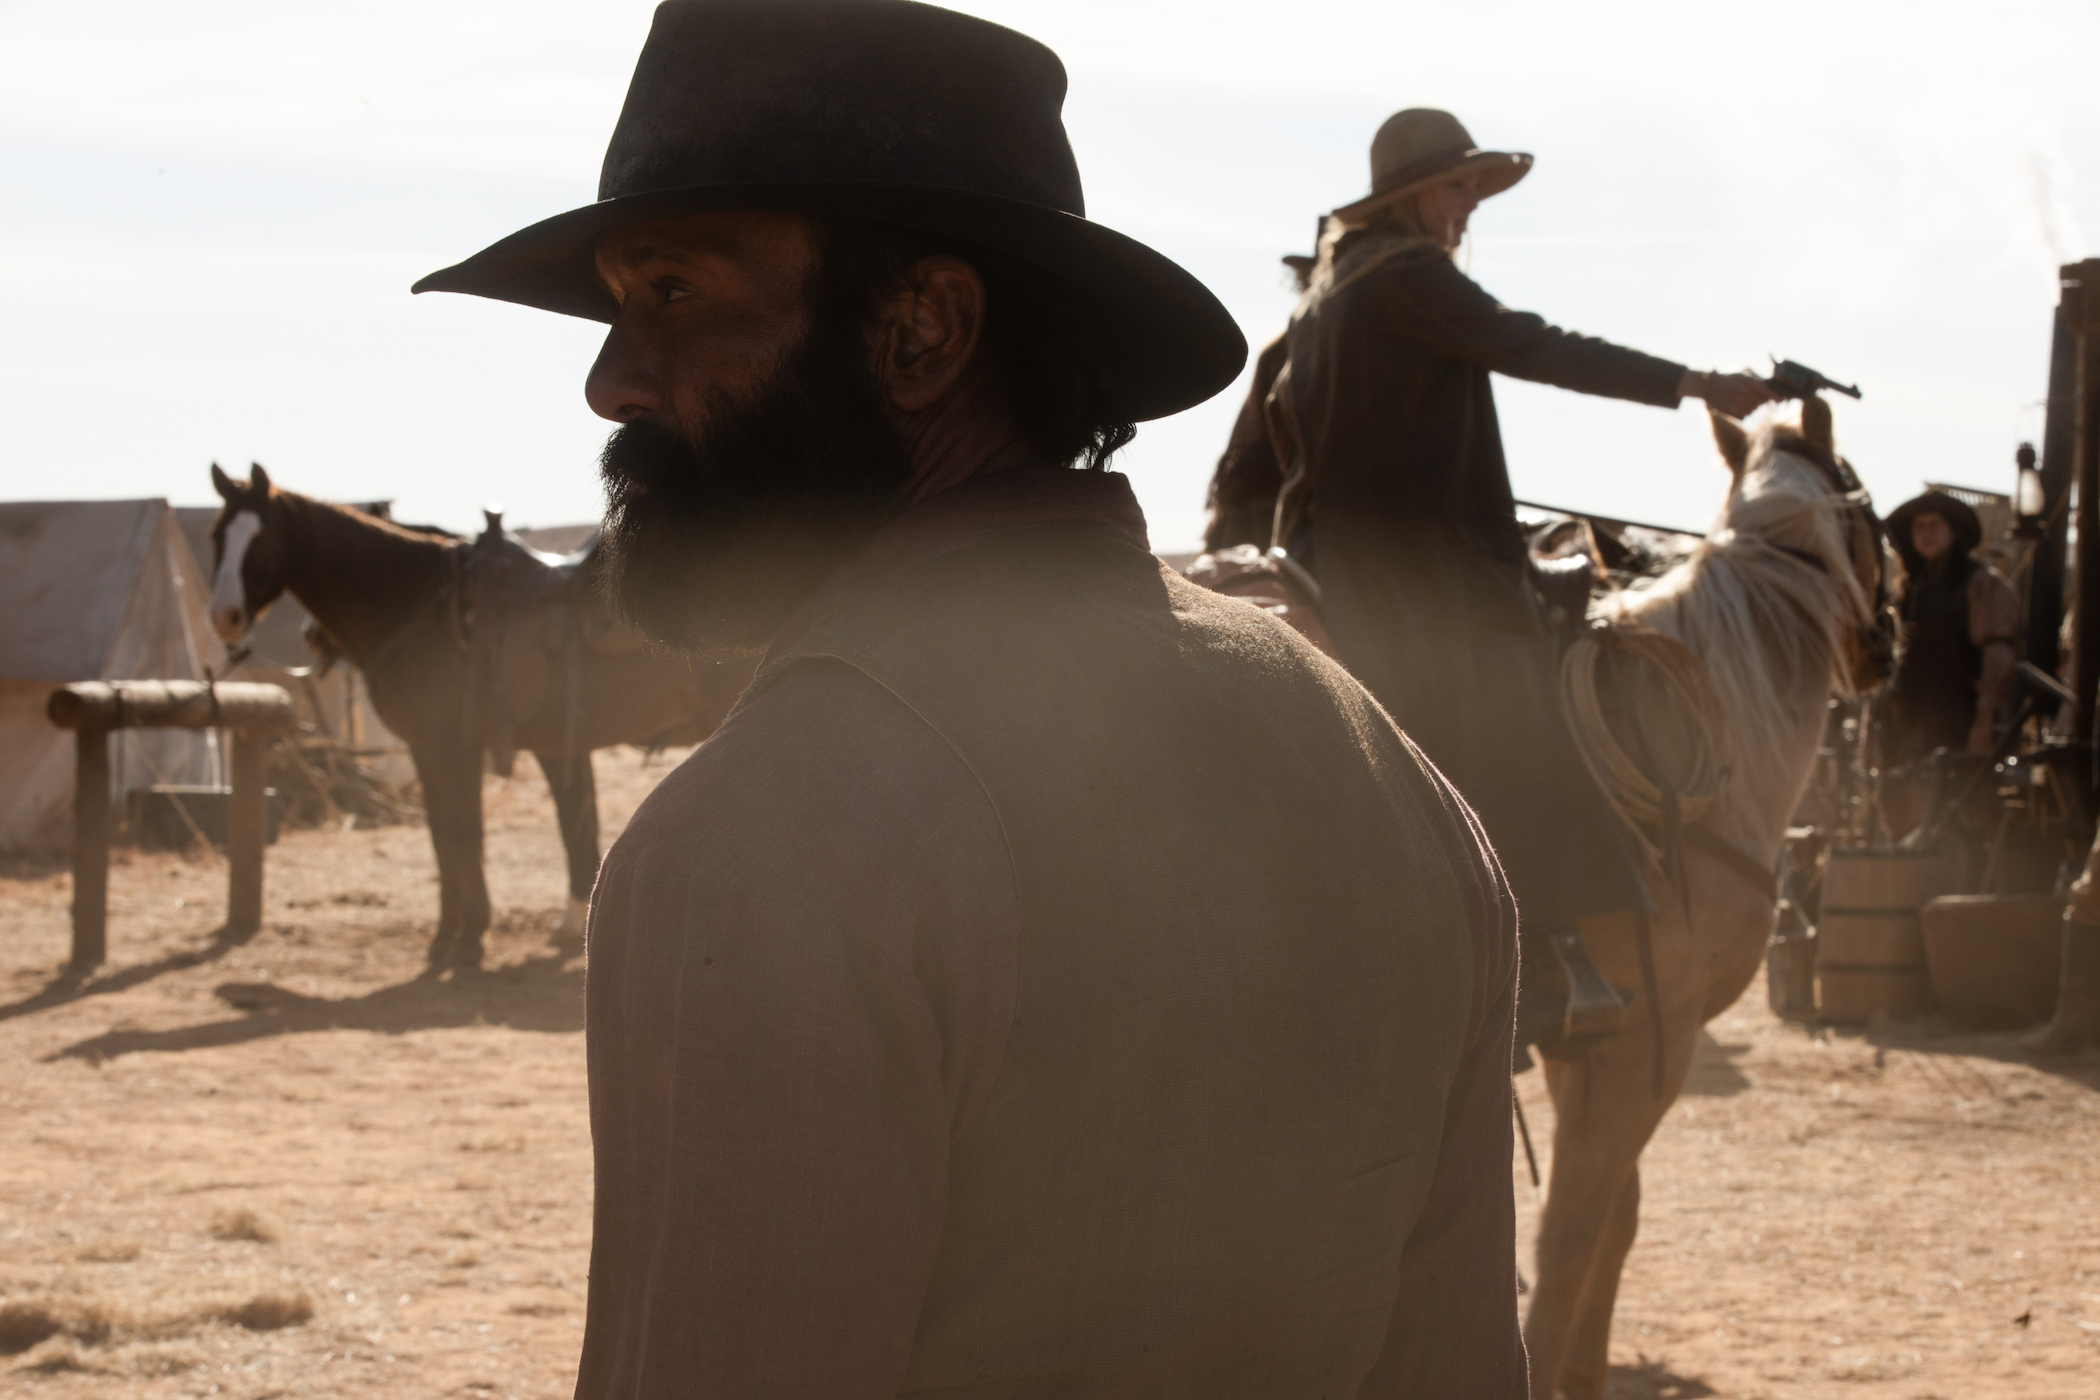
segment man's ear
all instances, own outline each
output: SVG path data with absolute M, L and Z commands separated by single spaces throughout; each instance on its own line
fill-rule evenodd
M 1740 478 L 1747 464 L 1749 449 L 1747 434 L 1741 422 L 1718 411 L 1710 409 L 1709 416 L 1714 437 L 1721 454 L 1734 476 Z
M 988 298 L 981 276 L 965 260 L 951 256 L 939 255 L 921 260 L 906 277 L 906 289 L 886 302 L 873 348 L 879 359 L 876 367 L 894 409 L 911 414 L 934 406 L 954 388 L 977 356 Z

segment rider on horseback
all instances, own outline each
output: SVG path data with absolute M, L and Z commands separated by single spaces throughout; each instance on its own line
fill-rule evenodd
M 1551 946 L 1577 986 L 1566 1030 L 1609 1030 L 1621 1009 L 1589 966 L 1574 932 L 1577 921 L 1639 906 L 1645 897 L 1610 814 L 1573 748 L 1557 697 L 1552 650 L 1516 520 L 1489 375 L 1494 372 L 1666 408 L 1693 397 L 1738 417 L 1773 398 L 1750 374 L 1711 374 L 1565 330 L 1499 304 L 1452 263 L 1474 207 L 1525 177 L 1533 157 L 1481 149 L 1449 112 L 1410 108 L 1385 122 L 1371 144 L 1372 192 L 1325 219 L 1310 283 L 1287 333 L 1287 359 L 1263 405 L 1283 476 L 1272 540 L 1318 578 L 1322 617 L 1336 655 L 1374 693 L 1478 811 L 1521 905 L 1528 972 Z M 1518 1040 L 1551 1044 L 1563 1028 L 1562 998 L 1549 995 Z

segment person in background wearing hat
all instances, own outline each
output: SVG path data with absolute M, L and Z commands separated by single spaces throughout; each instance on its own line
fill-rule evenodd
M 1356 682 L 1270 617 L 1186 583 L 1152 557 L 1129 482 L 1100 468 L 1142 421 L 1193 405 L 1233 381 L 1246 346 L 1214 297 L 1161 255 L 1088 221 L 1060 114 L 1066 75 L 1053 53 L 1009 29 L 905 0 L 677 0 L 659 7 L 607 154 L 598 203 L 535 225 L 420 283 L 610 322 L 585 395 L 617 427 L 603 453 L 614 592 L 626 614 L 666 645 L 763 651 L 756 681 L 723 727 L 649 796 L 605 860 L 588 920 L 587 1049 L 597 1191 L 579 1397 L 1200 1396 L 1521 1396 L 1507 1078 L 1515 946 L 1509 897 L 1471 815 Z
M 1881 767 L 1900 768 L 1943 749 L 1986 755 L 1994 749 L 1997 723 L 2012 697 L 2022 603 L 2005 578 L 1972 555 L 1983 535 L 1975 509 L 1947 492 L 1931 490 L 1897 508 L 1886 520 L 1887 535 L 1905 567 L 1896 605 L 1901 630 L 1896 665 L 1876 704 Z M 2051 1021 L 2021 1039 L 2028 1052 L 2044 1057 L 2068 1056 L 2100 1043 L 2100 841 L 2096 841 L 2082 874 L 2069 889 L 2061 933 L 2058 1002 Z M 1886 777 L 1881 789 L 1884 811 L 1899 835 L 1918 824 L 1931 786 L 1927 777 L 1892 783 Z
M 1532 156 L 1482 150 L 1449 112 L 1410 108 L 1384 122 L 1371 145 L 1372 193 L 1327 217 L 1310 286 L 1294 314 L 1270 419 L 1297 459 L 1304 504 L 1280 541 L 1320 582 L 1322 617 L 1338 658 L 1364 683 L 1479 814 L 1518 901 L 1527 958 L 1582 960 L 1577 921 L 1637 907 L 1644 898 L 1610 812 L 1581 763 L 1561 712 L 1554 664 L 1515 511 L 1490 380 L 1493 372 L 1665 408 L 1691 397 L 1738 417 L 1771 399 L 1762 382 L 1748 374 L 1712 374 L 1555 327 L 1536 315 L 1504 308 L 1452 262 L 1477 204 L 1514 186 L 1531 168 Z M 1563 1025 L 1560 999 L 1528 1000 L 1518 1038 L 1550 1047 Z
M 1983 539 L 1979 518 L 1971 506 L 1942 491 L 1929 491 L 1897 508 L 1886 520 L 1887 535 L 1905 568 L 1895 604 L 1900 626 L 1898 659 L 1877 707 L 1882 720 L 1881 761 L 1884 767 L 1902 766 L 1944 748 L 1985 755 L 1993 749 L 1997 720 L 2011 693 L 2021 609 L 2018 594 L 2002 576 L 1972 555 Z

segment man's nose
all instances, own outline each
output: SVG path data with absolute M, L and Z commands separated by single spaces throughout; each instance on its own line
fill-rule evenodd
M 586 380 L 585 393 L 590 410 L 604 418 L 621 424 L 662 410 L 661 381 L 638 342 L 639 336 L 623 319 L 615 321 Z

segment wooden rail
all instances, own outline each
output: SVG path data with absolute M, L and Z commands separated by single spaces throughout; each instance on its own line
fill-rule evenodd
M 222 728 L 234 731 L 228 838 L 229 882 L 227 929 L 249 935 L 261 926 L 263 850 L 266 832 L 265 758 L 272 733 L 290 725 L 294 711 L 288 691 L 271 684 L 149 680 L 74 683 L 51 692 L 46 711 L 53 724 L 76 731 L 75 831 L 73 845 L 72 967 L 81 972 L 102 964 L 106 957 L 108 865 L 113 822 L 110 794 L 109 733 L 124 728 Z

